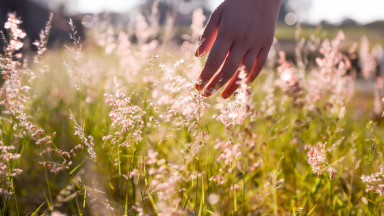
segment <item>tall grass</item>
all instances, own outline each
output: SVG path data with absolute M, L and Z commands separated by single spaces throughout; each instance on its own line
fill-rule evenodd
M 172 39 L 172 21 L 168 20 L 167 33 L 159 40 L 156 14 L 152 14 L 149 24 L 141 15 L 136 20 L 134 31 L 138 44 L 131 43 L 129 33 L 117 30 L 103 22 L 90 31 L 93 35 L 83 43 L 76 33 L 76 28 L 70 20 L 72 44 L 61 50 L 46 50 L 46 39 L 49 35 L 49 23 L 41 35 L 41 41 L 33 43 L 40 49 L 30 70 L 17 54 L 25 35 L 16 28 L 19 22 L 15 15 L 11 15 L 7 23 L 10 37 L 4 37 L 10 45 L 1 61 L 3 82 L 0 93 L 1 101 L 1 197 L 2 215 L 62 215 L 322 215 L 381 215 L 383 195 L 382 176 L 382 128 L 371 120 L 381 112 L 381 80 L 377 81 L 373 98 L 355 92 L 356 69 L 349 61 L 356 58 L 356 44 L 346 52 L 340 51 L 344 37 L 341 31 L 334 39 L 321 41 L 315 34 L 307 41 L 297 36 L 298 46 L 294 60 L 287 60 L 285 54 L 272 48 L 267 64 L 262 74 L 251 85 L 240 66 L 241 87 L 231 99 L 225 101 L 218 94 L 206 99 L 193 87 L 205 61 L 192 57 L 205 19 L 200 9 L 193 14 L 192 34 L 183 36 L 185 42 L 179 47 Z M 364 38 L 359 55 L 364 77 L 373 81 L 374 61 Z M 356 101 L 362 99 L 374 102 L 365 102 L 366 107 L 359 116 Z M 307 58 L 302 50 L 311 51 L 316 58 Z

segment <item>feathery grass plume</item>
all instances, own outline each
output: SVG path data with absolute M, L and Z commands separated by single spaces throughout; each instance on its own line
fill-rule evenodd
M 383 168 L 380 168 L 380 171 L 366 176 L 367 175 L 362 175 L 361 178 L 362 182 L 366 184 L 366 187 L 365 192 L 370 192 L 372 191 L 382 196 L 384 195 L 384 191 L 383 172 Z
M 53 17 L 53 13 L 51 13 L 48 21 L 44 30 L 41 30 L 39 37 L 40 40 L 36 40 L 36 41 L 32 43 L 37 47 L 37 54 L 34 59 L 34 63 L 39 63 L 43 66 L 44 65 L 46 65 L 44 61 L 43 62 L 39 62 L 41 61 L 41 57 L 47 49 L 47 46 L 50 32 L 51 28 L 51 25 Z M 46 72 L 44 71 L 46 70 L 41 70 L 42 73 Z M 42 69 L 45 67 L 41 67 Z
M 344 33 L 340 30 L 338 34 L 332 41 L 325 40 L 321 46 L 320 51 L 324 57 L 323 58 L 317 57 L 316 62 L 319 68 L 314 68 L 311 72 L 310 80 L 308 82 L 308 93 L 306 97 L 306 103 L 308 103 L 310 109 L 315 108 L 315 104 L 320 98 L 325 97 L 329 98 L 329 103 L 332 104 L 331 112 L 341 118 L 344 116 L 346 100 L 352 95 L 354 90 L 348 86 L 354 86 L 354 74 L 346 75 L 347 71 L 352 67 L 349 59 L 346 55 L 342 54 L 339 50 L 341 43 L 345 38 Z M 353 47 L 350 51 L 352 55 Z
M 89 154 L 92 159 L 96 160 L 96 153 L 94 150 L 94 139 L 91 135 L 87 136 L 85 135 L 83 131 L 84 131 L 83 127 L 78 124 L 73 115 L 71 109 L 70 112 L 69 118 L 73 121 L 75 130 L 74 135 L 78 136 L 82 142 L 87 148 L 87 150 Z
M 21 140 L 25 137 L 30 130 L 36 129 L 36 126 L 31 123 L 26 113 L 25 103 L 30 99 L 27 93 L 30 87 L 22 85 L 22 70 L 20 66 L 21 53 L 17 53 L 23 46 L 22 39 L 27 35 L 23 31 L 19 29 L 19 24 L 21 24 L 21 20 L 17 18 L 15 13 L 8 15 L 8 19 L 3 28 L 8 31 L 10 36 L 8 41 L 4 38 L 7 46 L 4 49 L 5 54 L 0 60 L 0 64 L 2 80 L 0 87 L 0 106 L 1 110 L 0 145 L 1 152 L 0 157 L 0 192 L 2 203 L 1 208 L 5 210 L 14 192 L 14 178 L 22 173 L 22 169 L 16 168 L 20 161 L 19 149 Z
M 328 170 L 330 174 L 330 179 L 332 180 L 336 172 L 336 171 L 333 167 L 329 166 L 329 164 L 327 160 L 327 153 L 330 151 L 326 149 L 326 147 L 327 143 L 323 143 L 319 142 L 316 144 L 318 145 L 312 146 L 309 144 L 305 144 L 305 149 L 309 149 L 307 154 L 308 158 L 308 162 L 311 166 L 313 172 L 320 176 L 324 170 Z
M 48 145 L 51 144 L 51 137 L 45 135 L 44 130 L 40 129 L 30 121 L 31 117 L 27 115 L 27 111 L 28 107 L 27 102 L 31 100 L 29 94 L 30 87 L 22 84 L 31 81 L 34 77 L 34 73 L 30 70 L 26 68 L 27 63 L 21 64 L 22 55 L 19 51 L 23 46 L 22 39 L 26 36 L 25 32 L 19 29 L 19 24 L 21 24 L 21 20 L 17 18 L 15 13 L 8 15 L 8 19 L 4 26 L 9 32 L 9 42 L 4 37 L 7 46 L 4 50 L 6 55 L 0 60 L 1 68 L 2 82 L 0 92 L 1 120 L 0 136 L 1 158 L 0 164 L 1 169 L 0 174 L 2 202 L 3 204 L 2 209 L 6 209 L 9 201 L 14 192 L 14 178 L 22 173 L 22 169 L 16 168 L 20 162 L 25 145 L 28 145 L 30 140 L 40 138 L 36 143 L 37 145 L 44 143 Z M 29 141 L 24 141 L 29 135 L 29 133 L 32 133 Z M 11 127 L 12 130 L 6 129 Z
M 373 55 L 369 50 L 369 42 L 366 36 L 363 36 L 361 39 L 358 62 L 361 69 L 362 75 L 365 79 L 368 79 L 372 75 L 376 68 L 376 63 L 375 59 Z

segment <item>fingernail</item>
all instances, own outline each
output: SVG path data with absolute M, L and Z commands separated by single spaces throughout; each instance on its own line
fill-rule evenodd
M 207 83 L 208 82 L 201 81 L 197 83 L 196 84 L 195 86 L 198 91 L 203 90 L 201 89 L 205 89 L 204 88 Z M 205 91 L 207 91 L 206 89 Z
M 231 95 L 227 93 L 222 93 L 222 98 L 224 99 L 228 99 Z
M 200 85 L 201 84 L 195 84 L 195 86 L 196 90 L 200 91 L 201 90 Z
M 200 45 L 196 51 L 195 54 L 196 57 L 200 57 L 204 54 L 202 53 L 203 51 L 203 47 Z
M 197 49 L 195 53 L 195 57 L 199 57 L 199 51 L 200 47 L 198 48 Z

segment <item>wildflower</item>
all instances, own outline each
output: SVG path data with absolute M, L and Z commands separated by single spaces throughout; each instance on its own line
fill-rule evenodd
M 281 64 L 278 68 L 278 72 L 280 76 L 280 78 L 275 81 L 275 85 L 279 87 L 285 92 L 287 91 L 294 86 L 297 85 L 298 79 L 297 75 L 295 74 L 297 73 L 292 64 L 287 61 L 285 55 L 284 51 L 280 51 L 279 53 L 280 59 L 277 61 Z
M 237 190 L 241 190 L 241 187 L 237 184 L 233 185 L 230 187 L 230 190 L 235 190 L 233 189 Z
M 219 183 L 217 184 L 221 185 L 225 183 L 224 177 L 223 176 L 219 174 L 220 175 L 212 176 L 209 180 L 209 181 L 213 181 Z
M 127 141 L 119 145 L 121 147 L 130 147 L 132 143 L 131 141 Z
M 22 170 L 20 169 L 13 169 L 14 173 L 14 176 L 18 176 L 17 175 L 21 174 Z
M 312 167 L 312 171 L 317 174 L 320 175 L 322 171 L 325 166 L 326 160 L 326 151 L 323 147 L 322 145 L 318 146 L 314 146 L 310 147 L 308 152 L 307 154 L 308 158 L 308 162 Z
M 333 167 L 329 167 L 328 169 L 329 173 L 329 177 L 331 181 L 335 176 L 336 172 L 336 171 Z
M 156 152 L 150 149 L 148 152 L 148 158 L 150 159 L 147 159 L 146 164 L 154 164 L 157 160 L 156 158 L 158 154 L 158 152 Z
M 372 191 L 377 193 L 381 196 L 383 196 L 384 194 L 384 185 L 383 181 L 384 177 L 383 172 L 383 168 L 380 168 L 380 171 L 377 172 L 367 176 L 363 175 L 361 177 L 362 182 L 367 184 L 365 191 L 368 192 Z

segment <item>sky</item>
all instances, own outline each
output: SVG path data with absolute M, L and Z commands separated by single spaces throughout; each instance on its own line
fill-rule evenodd
M 308 13 L 308 21 L 312 23 L 317 23 L 322 20 L 326 20 L 330 21 L 334 23 L 340 22 L 346 18 L 351 18 L 362 24 L 378 20 L 384 20 L 384 0 L 314 0 Z
M 311 4 L 306 13 L 299 13 L 297 14 L 299 21 L 304 21 L 315 24 L 323 20 L 326 20 L 332 23 L 338 23 L 347 18 L 351 18 L 362 24 L 378 20 L 384 20 L 384 0 L 310 0 Z M 80 12 L 98 12 L 107 11 L 126 12 L 133 8 L 134 6 L 139 4 L 142 0 L 77 0 L 76 9 Z M 213 10 L 214 8 L 222 2 L 222 0 L 210 0 L 209 4 Z
M 99 12 L 109 11 L 110 12 L 126 12 L 133 8 L 134 6 L 139 4 L 142 0 L 77 0 L 76 7 L 76 9 L 80 12 L 90 13 Z

